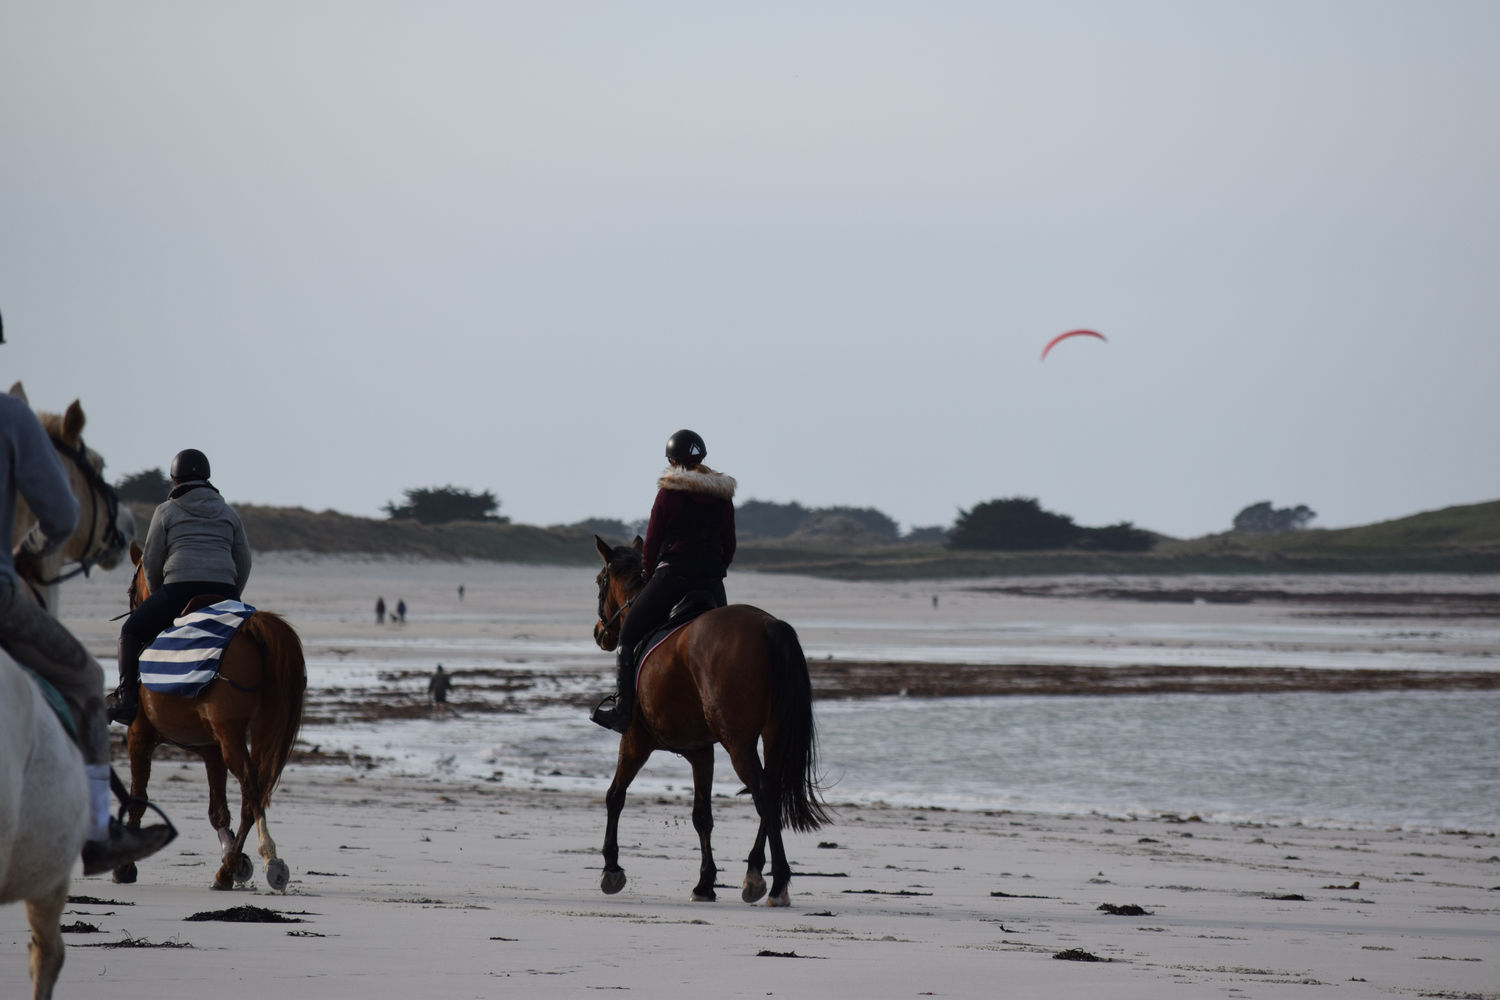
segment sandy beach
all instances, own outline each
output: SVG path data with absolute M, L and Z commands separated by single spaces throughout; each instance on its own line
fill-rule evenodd
M 631 881 L 614 897 L 598 890 L 604 783 L 592 790 L 438 774 L 406 776 L 305 755 L 282 776 L 270 827 L 293 878 L 285 894 L 267 890 L 260 860 L 251 883 L 229 893 L 209 890 L 218 848 L 208 827 L 201 765 L 159 757 L 151 790 L 183 832 L 130 886 L 76 877 L 59 997 L 135 998 L 592 996 L 605 989 L 655 997 L 1074 997 L 1500 997 L 1500 843 L 1492 830 L 1425 831 L 1203 822 L 1191 814 L 1139 816 L 896 807 L 829 796 L 837 821 L 820 831 L 787 838 L 794 871 L 790 909 L 744 905 L 738 889 L 755 824 L 746 798 L 716 796 L 714 843 L 721 871 L 718 902 L 688 902 L 698 863 L 686 767 L 668 756 L 681 781 L 632 795 L 622 821 L 622 862 Z M 899 654 L 867 662 L 972 664 L 970 623 L 1004 615 L 1044 626 L 1015 638 L 1043 663 L 1062 636 L 1087 652 L 1110 630 L 1114 662 L 1180 666 L 1195 641 L 1229 649 L 1255 635 L 1269 667 L 1289 658 L 1317 666 L 1351 644 L 1348 634 L 1325 638 L 1311 616 L 1383 613 L 1366 640 L 1375 663 L 1481 673 L 1495 647 L 1485 599 L 1467 603 L 1459 628 L 1431 628 L 1460 601 L 1437 602 L 1438 612 L 1375 600 L 1351 608 L 1347 602 L 1157 601 L 1149 610 L 1118 595 L 985 594 L 968 584 L 857 585 L 747 574 L 731 578 L 733 597 L 773 608 L 798 625 L 815 667 L 860 662 L 857 633 L 879 620 Z M 579 659 L 571 646 L 591 624 L 591 571 L 282 559 L 263 559 L 246 599 L 292 618 L 313 662 L 373 661 L 385 672 L 384 701 L 419 703 L 419 671 L 434 654 L 478 666 L 496 636 L 515 649 L 563 651 L 512 665 L 537 697 L 581 704 L 608 674 L 609 658 Z M 111 658 L 124 577 L 102 575 L 65 593 L 64 618 L 102 659 Z M 19 906 L 0 908 L 0 998 L 26 995 L 25 920 Z M 376 593 L 412 608 L 398 642 L 369 615 Z M 370 694 L 321 693 L 311 711 L 370 702 Z M 507 724 L 500 687 L 467 696 L 494 705 L 494 726 Z M 1427 588 L 1490 594 L 1493 578 Z M 918 613 L 952 616 L 939 643 Z M 1162 634 L 1185 636 L 1175 652 Z

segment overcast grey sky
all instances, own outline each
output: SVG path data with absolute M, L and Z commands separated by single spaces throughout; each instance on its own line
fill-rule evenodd
M 1330 528 L 1500 497 L 1500 3 L 1438 0 L 859 3 L 5 3 L 0 22 L 0 377 L 23 379 L 35 405 L 56 410 L 80 396 L 112 476 L 166 465 L 180 447 L 205 449 L 230 500 L 374 514 L 409 487 L 449 484 L 496 493 L 511 518 L 539 524 L 647 514 L 668 433 L 692 426 L 747 499 L 878 507 L 906 526 L 950 523 L 961 507 L 1020 494 L 1089 526 L 1124 521 L 1183 537 L 1223 530 L 1247 503 L 1308 504 Z M 1067 341 L 1038 361 L 1049 337 L 1082 326 L 1109 338 Z

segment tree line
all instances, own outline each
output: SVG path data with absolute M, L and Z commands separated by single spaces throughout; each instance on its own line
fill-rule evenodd
M 826 540 L 861 545 L 903 542 L 937 544 L 959 550 L 1028 551 L 1067 549 L 1115 552 L 1143 552 L 1152 549 L 1161 536 L 1125 521 L 1100 527 L 1078 526 L 1070 516 L 1044 509 L 1036 498 L 1016 497 L 989 500 L 959 511 L 952 526 L 917 527 L 903 535 L 896 521 L 876 508 L 846 506 L 808 507 L 796 502 L 746 501 L 735 506 L 737 532 L 744 538 L 768 540 Z M 390 501 L 381 508 L 390 520 L 414 520 L 425 525 L 458 522 L 509 523 L 509 518 L 499 514 L 501 500 L 490 490 L 476 492 L 451 485 L 405 489 L 402 502 Z M 1278 532 L 1304 529 L 1317 514 L 1304 505 L 1277 509 L 1267 500 L 1246 507 L 1233 518 L 1233 532 Z M 155 503 L 164 500 L 172 485 L 161 469 L 152 469 L 124 476 L 116 485 L 122 500 Z M 629 524 L 612 518 L 590 518 L 572 525 L 613 537 L 626 538 L 644 531 L 644 523 Z

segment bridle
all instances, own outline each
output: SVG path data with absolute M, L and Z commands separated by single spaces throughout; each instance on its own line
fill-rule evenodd
M 634 602 L 635 597 L 631 597 L 620 604 L 612 614 L 606 614 L 606 604 L 610 591 L 611 569 L 607 564 L 598 575 L 597 580 L 599 588 L 597 617 L 599 621 L 595 628 L 596 640 L 617 625 Z
M 75 568 L 50 578 L 38 579 L 30 582 L 37 587 L 51 587 L 81 575 L 88 577 L 91 569 L 109 555 L 123 551 L 129 543 L 119 528 L 118 521 L 120 502 L 118 494 L 89 460 L 87 447 L 80 438 L 76 448 L 54 439 L 53 444 L 59 454 L 70 460 L 83 476 L 89 488 L 89 536 Z M 105 509 L 107 526 L 100 538 L 98 513 L 101 503 Z

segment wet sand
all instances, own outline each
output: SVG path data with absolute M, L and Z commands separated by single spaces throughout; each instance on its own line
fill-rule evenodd
M 794 871 L 790 909 L 745 905 L 737 892 L 755 823 L 745 798 L 716 797 L 714 838 L 722 886 L 717 903 L 688 903 L 698 861 L 687 789 L 632 796 L 622 820 L 622 860 L 631 882 L 615 897 L 599 892 L 603 796 L 456 779 L 387 777 L 304 749 L 278 788 L 270 826 L 293 877 L 285 895 L 266 890 L 261 861 L 250 884 L 228 893 L 209 890 L 219 848 L 203 818 L 207 799 L 199 763 L 159 758 L 152 793 L 178 821 L 183 834 L 129 886 L 77 877 L 60 997 L 149 1000 L 175 996 L 360 998 L 383 997 L 596 996 L 602 989 L 665 998 L 753 996 L 966 997 L 1500 997 L 1500 842 L 1490 833 L 1317 829 L 1204 823 L 1189 815 L 1135 818 L 855 806 L 833 797 L 834 824 L 787 840 Z M 1341 607 L 1337 601 L 1154 601 L 1126 596 L 987 594 L 966 585 L 858 585 L 747 574 L 732 579 L 732 594 L 792 618 L 809 648 L 819 695 L 1136 692 L 1157 684 L 1212 684 L 1224 692 L 1284 683 L 1490 685 L 1494 623 L 1481 614 L 1435 624 L 1405 602 L 1389 605 L 1371 630 L 1330 636 L 1306 625 Z M 262 559 L 247 599 L 293 618 L 312 657 L 381 664 L 373 689 L 316 692 L 309 714 L 330 721 L 425 709 L 416 693 L 432 650 L 575 642 L 592 621 L 591 572 L 336 560 Z M 503 718 L 512 697 L 578 702 L 609 673 L 609 661 L 564 654 L 549 662 L 497 664 L 457 705 Z M 1028 623 L 1015 642 L 1075 648 L 1081 658 L 1102 646 L 1160 661 L 1120 665 L 966 662 L 969 624 L 997 619 Z M 1259 649 L 1308 664 L 1393 654 L 1423 661 L 1423 668 L 1296 673 L 1284 666 L 1198 667 L 1170 661 L 1206 643 Z M 106 576 L 66 593 L 65 619 L 102 658 L 111 656 L 123 581 Z M 0 909 L 0 997 L 25 995 L 25 924 L 20 907 Z M 910 642 L 911 661 L 828 654 L 855 648 L 873 626 L 886 646 Z M 404 598 L 413 611 L 406 626 L 373 625 L 373 594 Z M 298 923 L 191 918 L 220 911 Z M 1495 589 L 1482 579 L 1465 586 L 1479 595 Z

